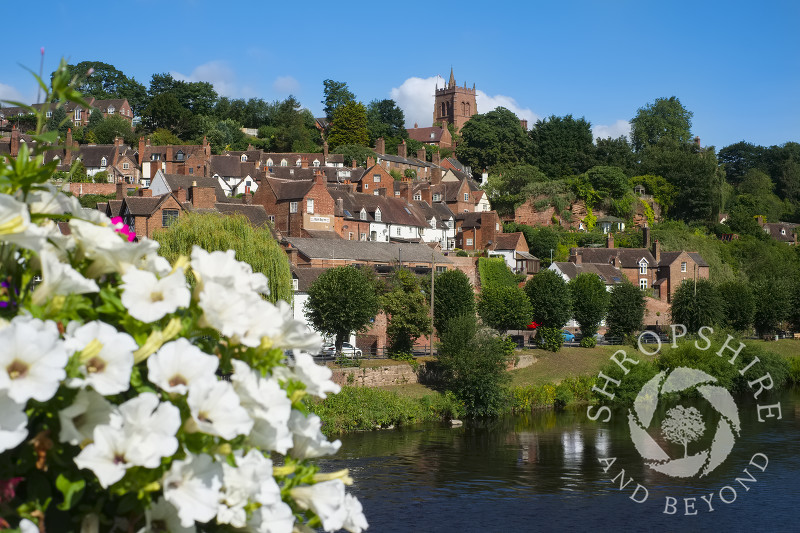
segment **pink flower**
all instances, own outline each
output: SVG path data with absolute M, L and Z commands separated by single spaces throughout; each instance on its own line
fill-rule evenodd
M 128 225 L 124 224 L 122 217 L 118 216 L 112 218 L 111 221 L 113 225 L 115 231 L 121 234 L 126 236 L 129 242 L 133 242 L 136 236 L 136 233 L 130 229 Z
M 16 487 L 23 479 L 22 477 L 16 477 L 7 479 L 3 480 L 0 480 L 0 502 L 9 502 L 15 497 Z

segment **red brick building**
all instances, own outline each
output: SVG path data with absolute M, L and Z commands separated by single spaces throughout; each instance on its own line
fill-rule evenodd
M 286 236 L 297 237 L 306 237 L 317 231 L 333 233 L 335 229 L 334 201 L 328 190 L 325 175 L 317 169 L 313 180 L 285 180 L 274 178 L 265 178 L 253 197 L 254 203 L 262 205 L 271 218 L 277 231 Z
M 456 131 L 460 131 L 463 126 L 472 116 L 478 112 L 476 101 L 476 90 L 474 84 L 472 89 L 467 88 L 465 83 L 463 87 L 458 87 L 451 67 L 450 77 L 446 86 L 439 90 L 438 85 L 435 92 L 435 101 L 433 117 L 433 124 L 439 123 L 446 128 L 446 124 L 455 124 Z

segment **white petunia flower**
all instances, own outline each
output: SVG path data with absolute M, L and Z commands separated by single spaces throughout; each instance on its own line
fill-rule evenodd
M 76 322 L 70 323 L 67 329 L 67 338 L 64 343 L 71 352 L 85 351 L 89 353 L 82 353 L 80 369 L 85 378 L 73 380 L 69 386 L 92 386 L 96 391 L 105 396 L 121 393 L 129 389 L 131 372 L 134 362 L 133 352 L 138 349 L 138 344 L 129 334 L 118 331 L 115 327 L 100 321 L 92 321 L 78 327 Z
M 30 215 L 27 204 L 18 201 L 8 195 L 0 194 L 0 242 L 12 243 L 22 247 L 38 251 L 45 245 L 45 236 L 43 230 L 35 224 L 31 223 Z
M 290 506 L 281 500 L 271 505 L 265 505 L 255 510 L 248 524 L 252 531 L 260 533 L 292 533 L 295 519 Z
M 359 500 L 350 494 L 345 494 L 345 508 L 347 512 L 347 516 L 342 527 L 352 533 L 360 533 L 368 528 L 368 523 L 363 512 L 363 508 Z
M 297 378 L 305 384 L 307 393 L 325 399 L 328 392 L 335 394 L 341 391 L 341 387 L 331 380 L 332 375 L 332 371 L 327 367 L 319 365 L 314 361 L 312 356 L 304 352 L 295 353 L 294 372 Z
M 0 453 L 14 448 L 24 441 L 28 435 L 27 426 L 28 421 L 25 411 L 25 405 L 16 402 L 9 398 L 5 392 L 0 392 Z
M 88 445 L 75 457 L 74 461 L 79 468 L 91 470 L 96 476 L 101 486 L 106 488 L 124 477 L 126 470 L 133 465 L 128 456 L 131 450 L 131 443 L 126 434 L 121 429 L 106 425 L 100 425 L 95 428 L 93 434 L 94 441 Z
M 127 456 L 132 464 L 149 468 L 155 468 L 160 465 L 162 457 L 172 456 L 178 450 L 178 442 L 175 436 L 181 425 L 180 411 L 176 406 L 168 402 L 160 402 L 156 394 L 145 392 L 119 406 L 119 416 L 121 420 L 122 428 L 130 440 L 130 450 Z
M 341 529 L 348 516 L 348 512 L 345 506 L 345 485 L 341 480 L 336 479 L 311 485 L 299 486 L 291 489 L 290 493 L 300 509 L 310 509 L 320 518 L 324 531 L 333 531 Z
M 148 375 L 149 380 L 165 391 L 184 394 L 194 385 L 201 382 L 217 382 L 215 373 L 219 363 L 217 357 L 204 353 L 185 338 L 179 338 L 174 341 L 166 343 L 153 355 L 147 359 Z
M 262 300 L 255 294 L 240 294 L 222 285 L 212 282 L 206 282 L 198 298 L 198 303 L 203 312 L 200 322 L 200 326 L 208 326 L 218 330 L 223 335 L 232 339 L 246 336 L 247 325 L 250 321 L 255 320 L 258 313 L 256 309 Z M 261 337 L 246 345 L 253 346 L 259 346 Z
M 54 186 L 50 184 L 45 184 L 46 189 L 30 191 L 27 195 L 26 200 L 31 213 L 48 214 L 59 214 L 79 212 L 83 209 L 77 197 L 67 195 L 62 193 Z
M 194 533 L 196 530 L 194 523 L 186 527 L 183 526 L 177 513 L 177 509 L 162 497 L 145 511 L 146 527 L 144 532 Z
M 203 288 L 206 283 L 214 282 L 238 293 L 256 292 L 262 294 L 269 295 L 268 281 L 264 273 L 253 273 L 251 265 L 247 263 L 235 260 L 235 250 L 209 252 L 195 245 L 192 250 L 191 257 L 192 268 L 198 280 L 198 287 Z
M 22 519 L 19 524 L 19 528 L 21 533 L 40 533 L 39 527 L 30 520 L 26 519 Z
M 103 396 L 91 389 L 81 389 L 71 405 L 59 411 L 59 417 L 61 428 L 58 441 L 76 445 L 92 439 L 95 427 L 110 424 L 113 407 Z
M 180 307 L 187 307 L 191 299 L 191 294 L 182 269 L 178 269 L 172 274 L 160 279 L 152 272 L 130 268 L 122 277 L 122 293 L 121 300 L 131 316 L 145 323 L 150 323 L 160 319 Z
M 234 388 L 239 396 L 241 404 L 254 420 L 254 425 L 247 439 L 254 445 L 262 449 L 278 452 L 284 454 L 293 444 L 292 435 L 288 428 L 288 422 L 291 411 L 291 402 L 276 380 L 263 378 L 242 361 L 232 360 L 234 371 L 232 378 Z
M 341 441 L 337 440 L 330 443 L 321 431 L 321 420 L 316 414 L 305 415 L 299 411 L 293 410 L 290 417 L 289 423 L 289 427 L 293 433 L 293 446 L 289 453 L 294 457 L 300 459 L 314 458 L 329 455 L 335 454 L 341 446 Z
M 141 264 L 146 256 L 157 252 L 159 245 L 155 240 L 143 239 L 135 243 L 130 243 L 114 230 L 110 221 L 103 215 L 108 224 L 98 224 L 75 218 L 71 219 L 69 223 L 71 231 L 84 254 L 91 260 L 92 264 L 86 274 L 90 277 L 97 277 L 103 274 L 115 272 L 124 273 L 130 268 Z
M 321 336 L 317 332 L 310 330 L 304 321 L 297 320 L 293 318 L 293 308 L 286 302 L 281 300 L 275 305 L 277 313 L 281 318 L 272 322 L 274 329 L 268 333 L 269 336 L 273 342 L 273 346 L 285 349 L 305 350 L 316 354 L 322 346 L 323 340 Z
M 263 505 L 268 505 L 280 500 L 280 489 L 273 477 L 272 461 L 264 456 L 260 451 L 252 449 L 243 457 L 241 451 L 237 452 L 235 459 L 237 466 L 232 466 L 226 463 L 222 464 L 224 476 L 223 483 L 224 503 L 233 506 L 245 505 L 249 499 Z
M 85 278 L 68 264 L 63 262 L 52 253 L 42 249 L 40 256 L 42 271 L 42 282 L 38 285 L 33 294 L 33 303 L 40 306 L 44 304 L 55 295 L 83 294 L 87 293 L 98 292 L 99 288 L 95 281 Z
M 6 391 L 10 398 L 19 403 L 23 403 L 32 398 L 42 402 L 49 400 L 56 392 L 62 379 L 66 376 L 65 368 L 68 358 L 64 344 L 59 338 L 58 328 L 54 322 L 18 316 L 11 321 L 9 326 L 0 330 L 0 391 Z
M 239 435 L 247 435 L 253 426 L 253 421 L 245 410 L 240 404 L 239 398 L 230 383 L 222 381 L 202 382 L 190 386 L 187 401 L 196 430 L 208 434 L 230 440 Z
M 169 471 L 165 473 L 162 484 L 165 499 L 177 508 L 182 526 L 189 527 L 195 522 L 207 522 L 216 516 L 222 483 L 222 469 L 220 465 L 214 462 L 209 455 L 203 454 L 194 456 L 189 454 L 186 460 L 179 460 L 173 461 Z

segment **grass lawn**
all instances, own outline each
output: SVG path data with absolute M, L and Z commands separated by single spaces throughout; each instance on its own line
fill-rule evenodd
M 757 345 L 764 349 L 775 353 L 784 357 L 791 357 L 800 356 L 800 340 L 788 339 L 782 339 L 777 341 L 750 340 L 744 341 L 748 344 L 753 345 Z

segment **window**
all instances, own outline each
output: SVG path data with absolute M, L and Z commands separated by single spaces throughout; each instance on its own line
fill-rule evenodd
M 786 230 L 782 228 L 781 231 L 781 235 L 786 235 Z
M 296 166 L 299 167 L 302 165 L 302 161 L 299 157 L 296 161 Z
M 432 217 L 430 220 L 430 226 L 432 229 L 436 229 L 436 221 L 435 217 Z
M 107 166 L 107 159 L 104 157 L 102 157 L 100 163 L 100 167 L 103 168 Z
M 366 241 L 366 233 L 360 233 L 360 240 L 362 241 Z
M 309 214 L 313 214 L 314 212 L 314 199 L 310 198 L 308 199 L 307 200 L 307 211 Z
M 374 182 L 379 183 L 381 181 L 381 177 L 380 174 L 374 174 L 373 178 L 374 180 Z
M 648 288 L 648 280 L 645 278 L 643 278 L 639 280 L 640 289 L 644 290 Z
M 160 154 L 157 154 L 155 153 L 150 155 L 152 156 L 150 157 L 151 161 L 156 161 L 160 160 Z
M 473 244 L 473 239 L 471 238 L 467 238 L 466 241 L 466 246 L 472 246 Z
M 292 213 L 297 213 L 298 207 L 298 202 L 294 201 L 296 202 L 290 202 L 289 207 L 289 212 Z
M 242 163 L 243 162 L 247 162 L 247 156 L 246 154 L 242 154 L 240 159 Z
M 379 194 L 380 194 L 378 190 L 375 190 L 373 194 L 375 196 L 379 196 Z
M 275 219 L 275 216 L 273 215 L 268 215 L 267 217 L 268 221 L 274 223 Z
M 246 180 L 245 182 L 245 186 L 247 187 L 251 187 L 252 185 L 252 184 L 251 180 Z
M 109 115 L 113 115 L 115 112 L 115 108 L 113 106 L 109 106 L 107 110 L 107 112 Z
M 400 196 L 400 191 L 395 191 L 394 194 L 396 196 Z
M 379 208 L 376 208 L 376 210 L 374 214 L 374 217 L 376 222 L 380 222 L 382 220 L 382 216 L 381 212 Z
M 313 167 L 319 167 L 320 165 L 320 161 L 316 159 L 313 162 Z
M 77 107 L 74 111 L 74 121 L 79 122 L 81 121 L 82 117 L 82 111 L 80 107 Z
M 282 159 L 280 163 L 280 166 L 283 167 L 287 167 L 288 165 L 288 163 L 286 159 Z
M 46 114 L 46 118 L 51 118 L 52 116 L 52 111 L 47 111 Z
M 269 167 L 273 166 L 273 161 L 270 157 L 265 164 Z
M 436 202 L 440 202 L 442 197 L 440 193 L 437 193 L 433 195 L 433 201 Z
M 353 240 L 353 232 L 349 232 L 348 235 L 348 240 Z
M 292 286 L 294 291 L 298 291 L 299 289 L 299 280 L 295 278 L 293 278 L 292 281 Z
M 182 151 L 178 151 L 175 157 L 177 161 L 183 161 L 184 159 L 184 154 Z
M 420 201 L 422 200 L 421 193 L 415 193 L 413 197 L 414 200 L 416 201 Z
M 435 139 L 435 134 L 436 133 L 432 132 L 430 134 L 430 139 L 433 139 L 431 140 Z
M 189 170 L 189 175 L 193 175 L 194 171 L 194 169 L 190 167 L 188 170 Z
M 367 220 L 367 214 L 365 209 L 363 207 L 362 210 L 360 212 L 360 219 L 363 220 Z
M 681 262 L 681 272 L 685 273 L 686 271 L 687 273 L 687 262 Z
M 454 220 L 451 218 L 447 220 L 446 219 L 445 224 L 448 229 L 452 229 L 453 227 Z
M 124 162 L 122 166 L 123 170 L 125 170 L 129 169 L 129 164 L 128 162 Z
M 162 227 L 167 227 L 171 225 L 178 219 L 179 215 L 179 210 L 175 209 L 164 209 L 162 212 Z
M 364 190 L 368 190 L 369 189 L 369 185 L 368 183 L 364 183 Z
M 647 273 L 647 263 L 643 258 L 642 261 L 638 264 L 640 265 L 640 269 L 639 271 L 640 275 L 646 275 Z
M 495 231 L 499 231 L 500 227 L 499 229 L 499 223 L 496 223 L 495 226 Z
M 401 228 L 400 226 L 396 226 L 396 235 L 399 236 L 401 235 Z

